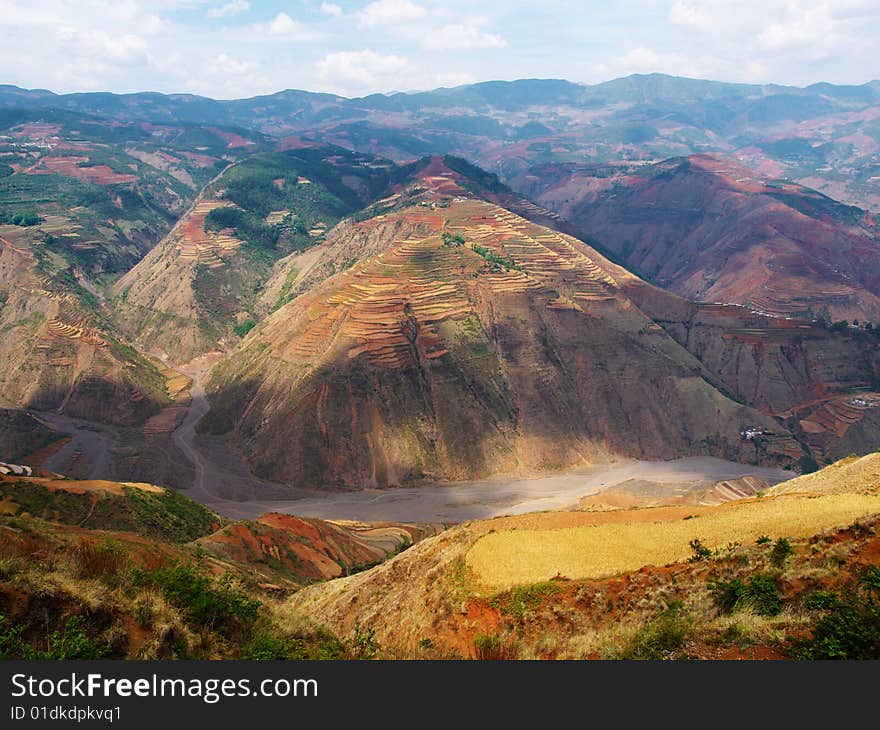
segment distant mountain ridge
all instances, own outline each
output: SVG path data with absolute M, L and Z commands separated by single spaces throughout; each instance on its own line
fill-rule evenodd
M 0 85 L 0 107 L 57 108 L 106 115 L 125 114 L 130 118 L 154 121 L 242 123 L 246 118 L 256 119 L 263 114 L 300 112 L 302 122 L 309 122 L 307 111 L 317 112 L 330 104 L 349 110 L 365 109 L 390 111 L 477 104 L 512 111 L 531 105 L 548 104 L 589 108 L 622 101 L 641 103 L 672 101 L 741 100 L 763 98 L 780 94 L 804 97 L 826 97 L 834 99 L 842 106 L 874 103 L 880 99 L 880 81 L 841 86 L 823 82 L 804 87 L 749 84 L 696 79 L 654 73 L 632 75 L 592 85 L 577 83 L 561 79 L 522 79 L 511 81 L 488 81 L 454 87 L 445 87 L 419 92 L 374 93 L 366 96 L 349 98 L 333 94 L 293 89 L 243 99 L 221 100 L 185 93 L 135 92 L 130 93 L 82 92 L 58 94 L 45 89 L 26 89 L 9 84 Z
M 358 98 L 291 89 L 245 99 L 219 100 L 188 94 L 86 92 L 65 94 L 0 85 L 0 112 L 24 109 L 82 113 L 110 119 L 165 124 L 213 124 L 257 132 L 277 138 L 303 136 L 403 162 L 430 154 L 453 154 L 467 158 L 510 182 L 536 163 L 664 158 L 706 152 L 733 154 L 754 168 L 764 167 L 851 204 L 880 209 L 880 186 L 876 172 L 880 147 L 880 82 L 841 86 L 821 82 L 805 87 L 732 83 L 653 74 L 636 74 L 589 86 L 555 78 L 492 81 L 411 93 L 373 94 Z

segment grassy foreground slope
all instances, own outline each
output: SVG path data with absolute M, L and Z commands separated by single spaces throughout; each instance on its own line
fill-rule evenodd
M 322 630 L 290 631 L 281 598 L 306 584 L 365 569 L 437 530 L 434 526 L 342 524 L 271 514 L 254 521 L 230 522 L 173 490 L 146 484 L 1 476 L 0 481 L 0 659 L 177 658 L 357 658 L 371 653 L 370 647 L 357 644 L 356 636 L 339 638 Z
M 286 609 L 294 626 L 322 626 L 336 632 L 369 631 L 386 656 L 417 658 L 674 658 L 880 658 L 880 501 L 860 485 L 856 494 L 767 496 L 717 507 L 679 506 L 600 513 L 541 513 L 463 524 L 425 541 L 368 572 L 304 589 L 291 597 Z
M 797 492 L 825 494 L 854 493 L 877 494 L 880 489 L 880 453 L 872 453 L 861 457 L 849 456 L 816 472 L 804 475 L 777 485 L 769 491 L 773 494 L 785 494 Z

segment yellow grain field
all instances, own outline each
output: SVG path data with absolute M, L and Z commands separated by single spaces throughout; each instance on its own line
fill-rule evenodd
M 727 546 L 730 542 L 753 543 L 759 536 L 782 537 L 805 537 L 829 528 L 848 525 L 864 515 L 880 513 L 880 495 L 839 494 L 818 496 L 794 495 L 726 505 L 690 519 L 590 525 L 551 530 L 518 529 L 491 533 L 480 538 L 467 553 L 467 563 L 481 583 L 492 590 L 547 580 L 559 575 L 572 579 L 595 578 L 636 570 L 647 565 L 663 565 L 684 560 L 692 554 L 689 544 L 694 537 L 710 548 Z

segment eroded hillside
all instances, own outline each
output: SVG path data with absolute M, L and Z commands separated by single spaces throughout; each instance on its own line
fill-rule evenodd
M 874 218 L 857 208 L 846 206 L 808 188 L 754 172 L 733 159 L 710 155 L 696 155 L 655 164 L 579 165 L 544 166 L 536 171 L 531 192 L 540 203 L 556 210 L 582 234 L 597 242 L 620 262 L 657 284 L 691 300 L 742 304 L 773 315 L 875 322 L 880 316 L 880 244 Z
M 277 301 L 267 305 L 260 303 L 276 262 L 292 252 L 301 252 L 322 241 L 329 230 L 345 216 L 368 203 L 386 185 L 391 164 L 328 147 L 309 147 L 288 152 L 255 155 L 227 169 L 203 190 L 194 206 L 185 214 L 166 238 L 116 284 L 119 327 L 145 351 L 158 353 L 179 364 L 209 350 L 231 348 Z M 284 283 L 275 296 L 284 297 Z

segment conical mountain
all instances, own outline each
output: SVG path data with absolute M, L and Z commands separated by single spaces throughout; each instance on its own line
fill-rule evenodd
M 532 473 L 584 465 L 619 457 L 666 458 L 702 454 L 790 466 L 804 454 L 801 446 L 769 411 L 787 399 L 773 390 L 772 365 L 756 375 L 754 360 L 724 372 L 706 366 L 718 348 L 740 348 L 731 331 L 751 324 L 742 308 L 726 308 L 718 315 L 646 284 L 581 241 L 523 217 L 491 200 L 509 199 L 503 189 L 494 194 L 438 157 L 415 171 L 413 180 L 361 221 L 338 228 L 322 254 L 337 260 L 349 251 L 350 267 L 303 282 L 304 291 L 261 322 L 211 375 L 211 410 L 202 423 L 203 430 L 230 434 L 259 475 L 304 486 L 386 486 L 424 480 L 466 479 L 507 472 Z M 692 341 L 681 341 L 679 330 L 701 320 Z M 746 397 L 736 386 L 757 378 L 756 392 Z M 786 330 L 785 337 L 808 337 L 808 332 Z M 808 393 L 815 383 L 792 385 Z M 778 323 L 764 318 L 759 323 L 772 329 Z

